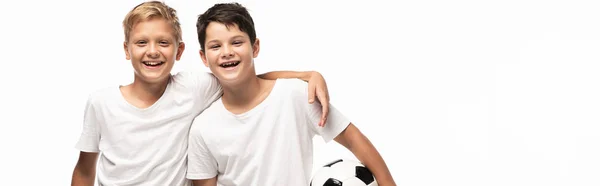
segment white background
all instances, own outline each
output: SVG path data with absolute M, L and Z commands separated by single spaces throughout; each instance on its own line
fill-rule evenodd
M 255 20 L 258 36 L 261 40 L 261 53 L 256 60 L 259 73 L 277 70 L 315 70 L 321 72 L 328 82 L 332 103 L 350 118 L 373 142 L 385 159 L 399 185 L 412 186 L 454 185 L 459 186 L 528 186 L 533 185 L 556 186 L 575 186 L 600 185 L 600 86 L 600 3 L 590 0 L 506 0 L 502 1 L 436 0 L 402 1 L 364 0 L 353 1 L 331 0 L 327 1 L 307 0 L 267 1 L 239 1 L 248 7 Z M 89 93 L 103 87 L 129 83 L 132 79 L 132 69 L 122 50 L 123 33 L 121 22 L 127 12 L 142 1 L 19 1 L 3 2 L 0 10 L 2 45 L 1 53 L 0 140 L 0 185 L 25 185 L 29 184 L 68 185 L 78 154 L 74 147 L 80 133 L 84 104 Z M 172 0 L 165 2 L 179 11 L 186 49 L 182 58 L 175 66 L 174 71 L 193 68 L 208 71 L 199 60 L 195 17 L 217 1 L 198 0 L 194 1 Z M 326 144 L 315 139 L 315 167 L 336 158 L 352 158 L 352 154 L 336 143 Z

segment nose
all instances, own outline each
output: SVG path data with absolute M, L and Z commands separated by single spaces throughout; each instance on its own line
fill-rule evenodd
M 228 46 L 223 46 L 222 49 L 221 55 L 224 59 L 225 58 L 233 57 L 234 53 L 233 55 L 233 48 L 232 50 L 231 45 L 226 45 Z
M 158 58 L 159 56 L 159 52 L 157 47 L 159 47 L 155 44 L 149 44 L 149 49 L 148 47 L 147 53 L 146 53 L 149 58 Z

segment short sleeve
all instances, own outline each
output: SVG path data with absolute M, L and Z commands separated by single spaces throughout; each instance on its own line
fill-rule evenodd
M 101 135 L 99 130 L 100 120 L 97 113 L 93 103 L 93 98 L 91 95 L 87 100 L 84 112 L 83 127 L 81 132 L 80 137 L 75 147 L 79 150 L 85 152 L 99 152 L 99 144 Z
M 329 104 L 329 114 L 327 118 L 327 121 L 324 127 L 317 126 L 320 121 L 322 113 L 322 105 L 316 100 L 312 105 L 306 102 L 307 108 L 307 115 L 309 123 L 314 132 L 321 136 L 325 142 L 329 142 L 339 135 L 343 131 L 345 130 L 350 123 L 349 119 L 345 116 L 331 104 Z
M 217 176 L 218 172 L 218 167 L 216 159 L 212 155 L 201 134 L 201 132 L 193 132 L 196 130 L 192 130 L 189 135 L 188 156 L 188 169 L 186 177 L 187 179 L 194 180 L 209 179 Z

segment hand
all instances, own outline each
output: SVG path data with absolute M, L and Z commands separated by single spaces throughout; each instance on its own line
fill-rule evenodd
M 324 127 L 325 123 L 326 123 L 329 110 L 329 95 L 327 87 L 325 80 L 322 75 L 318 72 L 314 71 L 313 73 L 312 71 L 308 82 L 308 92 L 309 104 L 313 104 L 315 100 L 315 95 L 319 102 L 321 103 L 322 107 L 322 113 L 321 120 L 319 123 L 319 127 Z

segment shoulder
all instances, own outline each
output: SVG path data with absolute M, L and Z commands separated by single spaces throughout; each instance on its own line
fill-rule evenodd
M 209 82 L 218 80 L 215 77 L 212 73 L 199 71 L 183 71 L 176 73 L 172 76 L 174 81 L 174 82 L 181 83 L 185 84 L 190 83 Z
M 279 97 L 282 101 L 287 102 L 293 102 L 294 104 L 303 105 L 303 103 L 308 103 L 308 83 L 298 79 L 277 79 L 274 89 L 273 93 Z
M 179 80 L 195 79 L 202 78 L 210 78 L 208 77 L 213 76 L 211 73 L 207 72 L 200 71 L 184 70 L 186 71 L 181 71 L 174 74 L 173 77 L 174 79 Z
M 99 105 L 108 101 L 111 101 L 116 99 L 119 98 L 120 94 L 119 90 L 119 86 L 112 86 L 108 87 L 104 87 L 96 90 L 92 92 L 88 95 L 88 105 Z
M 220 85 L 216 77 L 212 73 L 199 71 L 182 71 L 172 75 L 172 87 L 182 91 L 190 91 L 195 92 L 195 95 L 200 95 L 200 97 L 205 97 L 201 95 L 213 95 L 213 93 L 218 93 L 221 89 Z M 197 94 L 202 93 L 204 94 Z
M 298 79 L 278 79 L 276 83 L 276 86 L 279 91 L 280 92 L 288 94 L 291 96 L 303 96 L 307 95 L 308 89 L 308 83 Z

